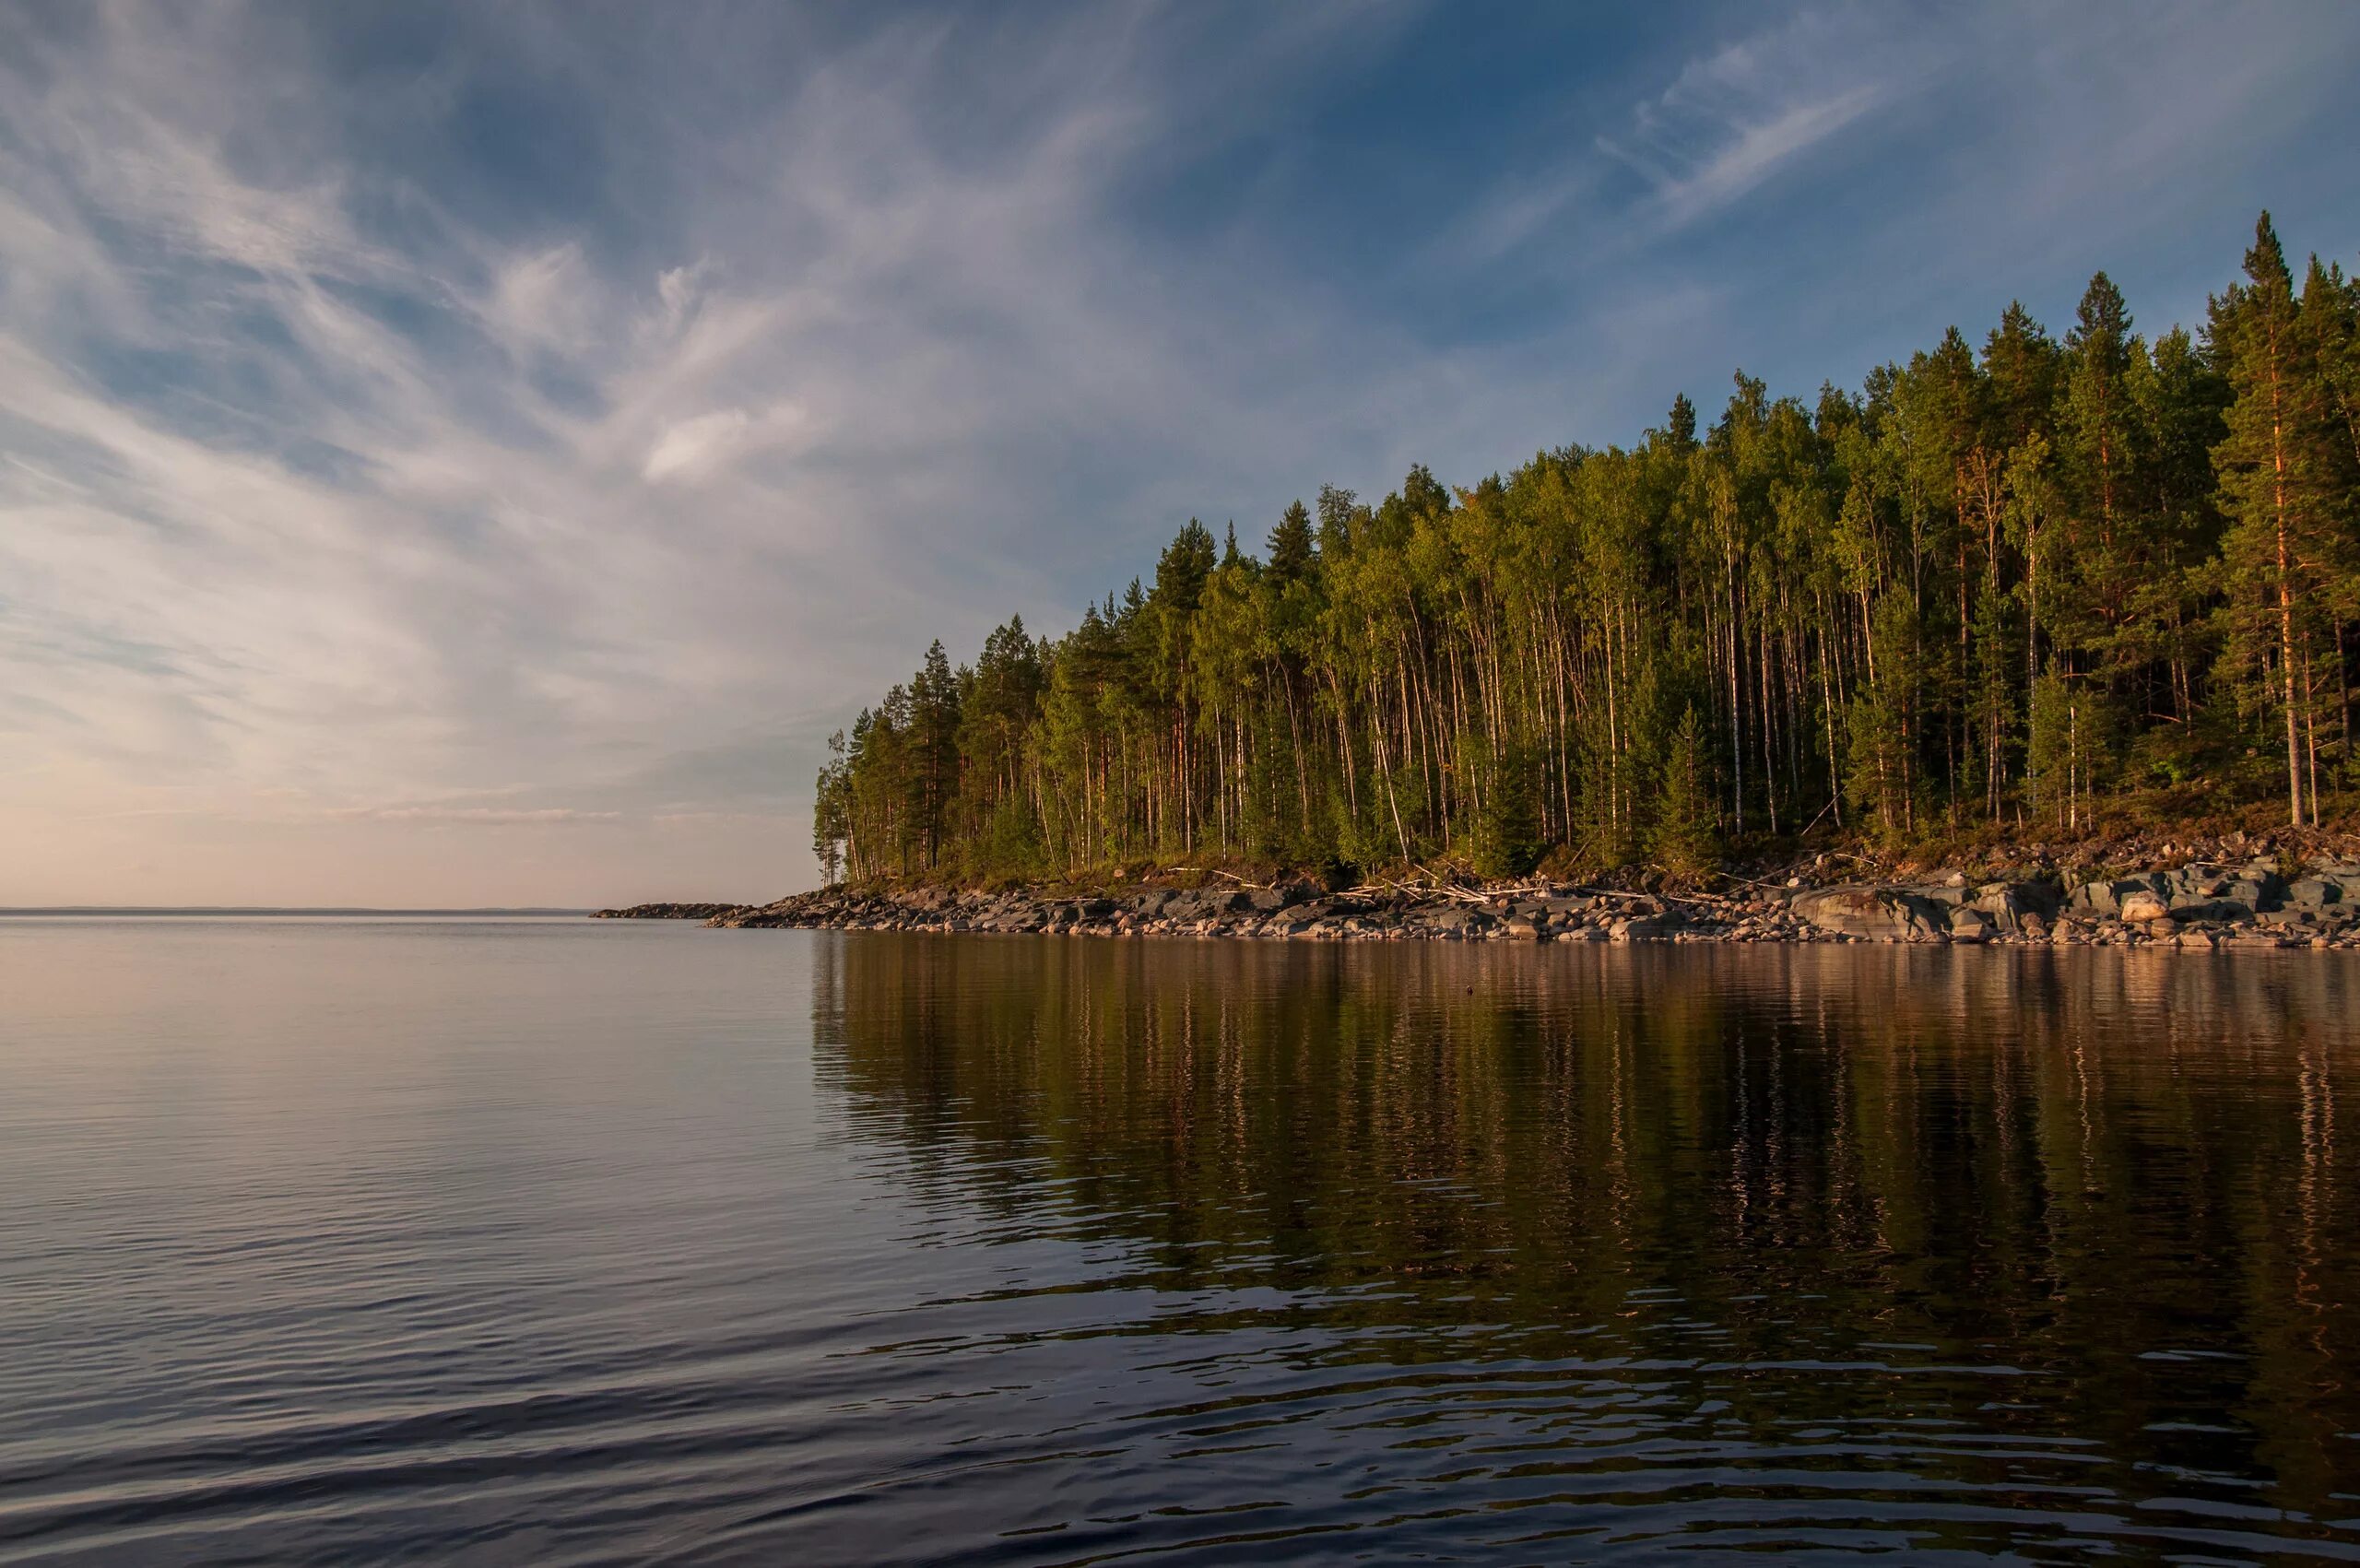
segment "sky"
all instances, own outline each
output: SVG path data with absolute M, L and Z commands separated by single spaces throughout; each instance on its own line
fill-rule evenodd
M 942 640 L 956 661 L 1012 612 L 1052 635 L 1136 574 L 1190 516 L 1253 541 L 1324 482 L 1382 496 L 1417 462 L 1463 485 L 1553 447 L 1632 442 L 1685 390 L 1710 418 L 1739 369 L 1804 397 L 1931 344 L 1954 322 L 1977 342 L 2014 298 L 2060 334 L 2092 270 L 2109 270 L 2145 331 L 2199 323 L 2269 206 L 2290 250 L 2360 265 L 2360 6 L 2342 0 L 1962 5 L 1051 4 L 288 5 L 15 0 L 0 10 L 0 903 L 460 906 L 769 899 L 813 882 L 808 800 L 827 737 Z

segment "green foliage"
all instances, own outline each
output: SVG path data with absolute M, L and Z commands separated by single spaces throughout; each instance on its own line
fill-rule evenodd
M 1481 794 L 1474 819 L 1469 858 L 1478 875 L 1492 878 L 1523 877 L 1532 870 L 1545 849 L 1540 835 L 1540 815 L 1533 788 L 1537 764 L 1529 756 L 1513 752 L 1499 757 L 1486 756 L 1480 764 Z
M 2097 800 L 2127 790 L 2201 786 L 2226 803 L 2277 789 L 2302 820 L 2360 769 L 2350 731 L 2360 653 L 2360 289 L 2315 260 L 2297 281 L 2265 217 L 2240 280 L 2213 301 L 2203 332 L 2142 337 L 2113 281 L 2094 276 L 2061 342 L 2013 304 L 1977 348 L 1964 331 L 1807 404 L 1740 373 L 1710 423 L 1684 395 L 1634 447 L 1562 448 L 1457 490 L 1419 466 L 1374 504 L 1332 486 L 1282 511 L 1257 557 L 1191 519 L 1159 555 L 1151 577 L 1089 606 L 1063 638 L 1036 640 L 1016 619 L 992 632 L 973 667 L 954 667 L 938 646 L 840 737 L 816 783 L 813 845 L 827 877 L 1053 876 L 1088 867 L 1225 858 L 1373 867 L 1451 855 L 1502 876 L 1533 866 L 1707 865 L 1722 846 L 1825 822 L 1903 846 L 1973 831 L 2083 831 Z
M 2029 763 L 2031 778 L 2030 804 L 2034 817 L 2046 827 L 2071 833 L 2090 824 L 2094 799 L 2106 789 L 2114 772 L 2117 738 L 2114 709 L 2102 687 L 2052 674 L 2042 675 L 2035 687 Z
M 992 804 L 984 833 L 973 847 L 970 873 L 982 881 L 1028 878 L 1046 869 L 1036 817 L 1019 795 L 1009 794 Z
M 1907 596 L 1897 589 L 1885 594 L 1880 601 L 1867 644 L 1867 678 L 1858 690 L 1846 713 L 1847 789 L 1858 818 L 1890 846 L 1906 842 L 1917 831 L 1919 737 L 1914 722 L 1921 676 L 1918 618 Z
M 2360 457 L 2341 384 L 2356 313 L 2353 292 L 2342 277 L 2313 262 L 2299 297 L 2267 212 L 2246 259 L 2246 279 L 2212 301 L 2212 347 L 2230 394 L 2224 436 L 2212 452 L 2227 527 L 2218 579 L 2224 591 L 2220 678 L 2241 690 L 2247 706 L 2282 725 L 2290 818 L 2295 826 L 2318 819 L 2316 754 L 2323 690 L 2347 690 L 2346 653 L 2360 544 L 2353 510 L 2360 496 Z M 2321 663 L 2331 663 L 2331 682 L 2320 678 Z
M 1692 876 L 1711 868 L 1719 858 L 1720 845 L 1714 793 L 1708 776 L 1705 741 L 1699 709 L 1691 702 L 1670 739 L 1664 760 L 1652 842 L 1655 857 L 1669 872 Z

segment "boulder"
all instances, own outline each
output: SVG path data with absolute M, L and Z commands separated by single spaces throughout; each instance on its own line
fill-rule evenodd
M 2059 913 L 2058 889 L 2052 884 L 2036 882 L 1994 883 L 1984 886 L 1968 907 L 1986 915 L 2000 933 L 2015 934 L 2024 930 L 2028 921 L 2036 920 L 2044 923 Z
M 2284 903 L 2305 909 L 2319 909 L 2339 904 L 2342 902 L 2342 889 L 2338 882 L 2318 876 L 2305 876 L 2286 886 Z
M 1965 906 L 1951 911 L 1948 919 L 1948 933 L 1953 942 L 1979 943 L 1988 939 L 1994 932 L 1996 924 L 1991 916 L 1979 908 Z
M 2098 918 L 2116 917 L 2119 911 L 2119 900 L 2112 882 L 2093 881 L 2075 886 L 2067 902 L 2067 907 L 2074 913 Z
M 2242 875 L 2227 880 L 2219 896 L 2222 900 L 2241 904 L 2250 913 L 2275 905 L 2283 900 L 2283 889 L 2275 877 L 2265 878 L 2252 875 Z
M 1887 941 L 1924 939 L 1941 927 L 1937 924 L 1948 912 L 1938 914 L 1936 906 L 1904 890 L 1860 885 L 1850 885 L 1801 894 L 1792 902 L 1793 914 L 1815 926 L 1835 934 Z
M 2119 902 L 2119 918 L 2128 923 L 2145 924 L 2169 920 L 2172 913 L 2162 896 L 2152 889 L 2141 887 L 2121 897 Z
M 2062 911 L 2064 891 L 2061 883 L 2053 878 L 2046 876 L 2007 885 L 2007 891 L 2015 901 L 2021 913 L 2036 913 L 2051 921 Z

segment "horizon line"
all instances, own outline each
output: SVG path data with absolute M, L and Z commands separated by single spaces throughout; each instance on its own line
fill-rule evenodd
M 598 912 L 596 906 L 385 906 L 363 905 L 188 905 L 55 904 L 0 907 L 0 917 L 30 915 L 88 914 L 591 914 Z

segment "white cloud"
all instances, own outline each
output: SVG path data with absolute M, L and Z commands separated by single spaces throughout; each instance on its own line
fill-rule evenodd
M 1539 170 L 1501 175 L 1427 250 L 1431 262 L 1445 267 L 1490 265 L 1543 242 L 1590 262 L 1628 253 L 1730 206 L 1892 101 L 1923 76 L 1941 45 L 1929 29 L 1872 9 L 1811 9 L 1786 17 L 1682 62 L 1668 82 L 1605 115 L 1606 128 L 1590 135 L 1560 137 Z M 1616 189 L 1636 173 L 1646 193 L 1635 206 Z
M 740 441 L 751 422 L 743 408 L 729 408 L 675 422 L 665 429 L 643 463 L 643 476 L 653 483 L 680 471 L 714 461 Z
M 1885 102 L 1923 69 L 1918 53 L 1928 30 L 1892 14 L 1874 11 L 1807 11 L 1689 62 L 1664 91 L 1637 104 L 1627 130 L 1598 138 L 1600 149 L 1641 173 L 1653 186 L 1659 221 L 1668 229 L 1680 227 L 1734 203 Z
M 1861 86 L 1826 99 L 1781 105 L 1768 120 L 1734 125 L 1735 136 L 1692 171 L 1664 183 L 1659 195 L 1668 218 L 1675 226 L 1741 197 L 1792 159 L 1841 130 L 1873 107 L 1884 95 L 1876 86 Z

